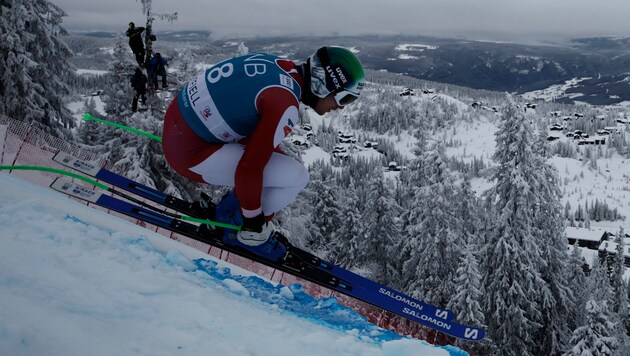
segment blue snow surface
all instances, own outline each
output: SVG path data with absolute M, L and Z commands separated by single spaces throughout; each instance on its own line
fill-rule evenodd
M 401 339 L 401 336 L 393 332 L 378 327 L 368 322 L 367 318 L 348 308 L 337 303 L 336 298 L 328 298 L 316 299 L 305 292 L 301 284 L 293 284 L 288 286 L 280 285 L 274 285 L 256 276 L 238 276 L 232 275 L 230 269 L 225 267 L 218 267 L 216 262 L 203 259 L 198 259 L 194 261 L 200 271 L 205 273 L 214 280 L 234 280 L 248 291 L 251 297 L 265 303 L 275 306 L 280 309 L 291 312 L 298 316 L 329 327 L 345 331 L 358 331 L 359 335 L 369 337 L 379 342 L 389 341 Z M 460 352 L 451 355 L 468 355 Z
M 316 299 L 305 292 L 303 286 L 297 283 L 286 286 L 279 284 L 275 285 L 257 276 L 247 276 L 233 275 L 229 268 L 218 266 L 217 262 L 205 259 L 197 259 L 193 261 L 196 268 L 187 272 L 201 274 L 201 278 L 206 278 L 214 284 L 218 281 L 224 282 L 228 281 L 231 286 L 230 290 L 236 294 L 243 295 L 248 295 L 252 298 L 280 309 L 292 313 L 297 316 L 334 329 L 356 333 L 361 337 L 367 337 L 380 343 L 387 341 L 399 340 L 405 338 L 400 335 L 388 330 L 383 329 L 369 322 L 366 317 L 345 306 L 338 304 L 336 298 L 326 298 Z M 167 260 L 174 265 L 182 265 L 188 263 L 186 257 L 179 253 L 168 253 Z M 468 353 L 452 346 L 442 346 L 450 355 L 459 356 L 469 355 Z

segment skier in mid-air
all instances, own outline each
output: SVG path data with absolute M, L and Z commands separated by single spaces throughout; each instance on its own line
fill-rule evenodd
M 277 147 L 299 121 L 299 102 L 303 103 L 321 115 L 333 110 L 341 109 L 358 98 L 365 84 L 364 70 L 358 58 L 348 49 L 333 46 L 319 48 L 305 63 L 299 65 L 289 60 L 266 54 L 250 54 L 225 60 L 197 75 L 181 90 L 169 106 L 164 118 L 163 149 L 166 159 L 176 172 L 194 181 L 234 187 L 232 195 L 238 202 L 242 216 L 242 226 L 236 237 L 239 244 L 248 249 L 265 244 L 274 233 L 274 226 L 271 221 L 275 213 L 289 205 L 309 181 L 308 170 L 299 162 L 283 154 Z

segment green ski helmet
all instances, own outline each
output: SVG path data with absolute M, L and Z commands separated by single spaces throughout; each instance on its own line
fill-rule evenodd
M 319 98 L 324 98 L 330 94 L 335 93 L 334 99 L 339 106 L 344 106 L 352 102 L 358 98 L 365 85 L 365 74 L 362 65 L 358 59 L 350 50 L 341 47 L 327 46 L 319 49 L 308 59 L 306 68 L 310 74 L 310 92 L 315 96 Z

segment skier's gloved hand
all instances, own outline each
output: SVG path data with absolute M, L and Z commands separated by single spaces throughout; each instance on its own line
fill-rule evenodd
M 258 232 L 258 233 L 262 232 L 263 228 L 263 226 L 265 223 L 265 219 L 263 214 L 259 214 L 259 215 L 253 218 L 251 218 L 243 217 L 243 221 L 242 230 L 247 231 Z

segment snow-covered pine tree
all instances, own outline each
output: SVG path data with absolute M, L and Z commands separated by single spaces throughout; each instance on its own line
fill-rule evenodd
M 125 117 L 131 114 L 131 109 L 132 99 L 134 95 L 131 85 L 131 80 L 136 66 L 129 52 L 126 38 L 123 34 L 119 34 L 115 39 L 113 43 L 113 57 L 112 61 L 108 67 L 108 73 L 105 80 L 109 83 L 109 88 L 105 91 L 103 100 L 105 112 L 115 120 L 121 120 Z
M 461 221 L 462 231 L 462 239 L 463 247 L 456 275 L 456 295 L 449 300 L 450 310 L 462 310 L 458 316 L 458 320 L 467 325 L 485 325 L 485 319 L 481 305 L 482 296 L 481 283 L 482 278 L 478 263 L 478 258 L 479 250 L 482 245 L 480 238 L 477 234 L 480 229 L 480 220 L 477 213 L 482 209 L 478 209 L 478 204 L 471 188 L 471 182 L 466 176 L 459 191 L 459 198 L 455 215 L 459 217 Z M 460 308 L 458 304 L 464 306 Z
M 89 96 L 88 98 L 87 96 L 84 102 L 84 112 L 94 116 L 98 116 L 99 114 L 96 107 L 96 103 L 93 96 Z
M 627 308 L 628 300 L 625 292 L 626 288 L 623 276 L 625 272 L 625 257 L 624 253 L 625 249 L 625 241 L 624 243 L 625 233 L 622 227 L 616 234 L 614 242 L 616 243 L 615 252 L 612 261 L 610 276 L 613 298 L 613 311 L 627 313 Z
M 630 323 L 628 309 L 628 301 L 626 281 L 624 279 L 624 275 L 626 270 L 625 263 L 625 242 L 624 244 L 625 233 L 622 227 L 618 232 L 615 239 L 616 247 L 616 252 L 613 258 L 610 275 L 610 281 L 612 289 L 612 311 L 616 313 L 620 320 L 620 328 L 619 333 L 622 336 L 628 333 L 627 328 Z
M 462 234 L 463 230 L 461 220 L 456 216 L 458 191 L 448 170 L 443 147 L 439 146 L 424 155 L 424 175 L 427 180 L 427 185 L 417 188 L 414 195 L 414 206 L 408 218 L 411 223 L 407 228 L 407 236 L 400 249 L 405 257 L 410 256 L 403 263 L 402 274 L 406 284 L 404 289 L 413 296 L 435 305 L 446 306 L 456 290 L 455 278 L 463 246 Z
M 613 295 L 613 291 L 608 274 L 608 265 L 596 256 L 593 261 L 592 269 L 588 279 L 588 286 L 590 294 L 590 298 L 598 302 L 603 301 L 611 302 L 610 301 Z M 610 307 L 610 303 L 606 304 Z
M 545 157 L 541 155 L 542 151 L 537 151 L 538 155 L 532 158 L 536 172 L 531 187 L 536 200 L 532 207 L 534 235 L 536 243 L 540 248 L 540 259 L 536 260 L 539 264 L 537 267 L 548 288 L 541 289 L 541 298 L 538 302 L 542 317 L 542 327 L 539 333 L 537 354 L 556 354 L 566 349 L 571 331 L 566 320 L 569 314 L 568 307 L 574 304 L 574 296 L 570 287 L 571 282 L 567 279 L 567 254 L 565 230 L 563 222 L 560 185 L 559 175 L 555 167 L 545 162 Z
M 357 204 L 358 200 L 351 190 L 348 194 L 344 194 L 342 201 L 341 214 L 343 218 L 343 222 L 337 234 L 338 240 L 334 243 L 335 247 L 333 251 L 333 262 L 339 264 L 344 267 L 355 267 L 354 262 L 360 254 L 360 246 L 356 245 L 362 230 L 361 227 L 363 223 L 360 210 Z
M 401 214 L 403 225 L 403 234 L 404 238 L 400 241 L 399 252 L 399 262 L 400 278 L 394 285 L 399 289 L 409 292 L 410 285 L 416 278 L 416 266 L 418 265 L 421 251 L 425 242 L 422 221 L 424 212 L 423 191 L 420 187 L 411 187 L 409 197 L 410 202 L 407 209 Z
M 102 133 L 103 125 L 93 121 L 83 121 L 80 125 L 77 131 L 77 137 L 80 142 L 92 146 L 99 145 L 103 143 L 103 137 Z M 83 111 L 97 117 L 100 116 L 96 109 L 96 105 L 93 97 L 87 97 L 84 103 L 84 107 Z
M 110 158 L 115 170 L 119 172 L 124 172 L 127 177 L 145 185 L 156 188 L 154 169 L 156 160 L 163 159 L 162 147 L 160 143 L 143 136 L 128 132 L 124 132 L 114 141 L 118 144 L 109 147 Z M 119 121 L 131 127 L 160 136 L 162 130 L 161 119 L 156 118 L 150 111 L 141 113 L 137 113 L 127 119 Z
M 541 203 L 541 197 L 535 190 L 538 185 L 539 165 L 532 149 L 534 141 L 530 124 L 512 98 L 508 96 L 506 103 L 502 109 L 501 120 L 496 136 L 497 147 L 493 158 L 498 165 L 493 177 L 496 185 L 486 193 L 486 203 L 492 206 L 487 209 L 496 213 L 492 219 L 493 225 L 488 231 L 482 261 L 484 276 L 483 284 L 485 292 L 484 308 L 487 319 L 489 337 L 495 341 L 498 355 L 511 355 L 517 350 L 522 355 L 536 355 L 539 346 L 536 337 L 542 325 L 543 317 L 539 303 L 543 294 L 549 293 L 549 288 L 538 269 L 545 264 L 541 259 L 540 239 L 534 234 L 538 233 L 536 226 L 537 205 Z
M 470 241 L 474 246 L 475 256 L 478 257 L 480 247 L 483 245 L 482 236 L 480 236 L 480 231 L 481 223 L 484 218 L 483 214 L 486 213 L 482 208 L 471 186 L 470 176 L 466 175 L 461 185 L 459 198 L 457 202 L 457 210 L 456 215 L 461 219 L 462 227 L 463 241 Z
M 616 351 L 619 346 L 616 338 L 610 334 L 609 330 L 613 329 L 616 326 L 608 319 L 606 310 L 608 307 L 606 302 L 597 302 L 593 300 L 589 300 L 586 305 L 586 325 L 575 330 L 570 341 L 573 346 L 570 351 L 565 354 L 567 356 L 601 355 L 610 356 L 617 355 Z
M 585 307 L 589 297 L 589 291 L 583 287 L 587 284 L 586 276 L 584 270 L 588 265 L 581 253 L 577 241 L 573 246 L 568 265 L 567 274 L 567 280 L 572 282 L 570 285 L 574 297 L 572 305 L 567 306 L 567 308 L 570 312 L 567 318 L 568 326 L 570 330 L 574 330 L 578 327 L 584 325 L 585 321 Z
M 457 313 L 456 319 L 461 323 L 467 325 L 474 325 L 480 327 L 485 327 L 485 318 L 481 304 L 483 298 L 482 283 L 482 278 L 477 261 L 474 250 L 476 246 L 471 240 L 470 235 L 462 252 L 462 255 L 459 265 L 457 269 L 454 281 L 456 286 L 455 293 L 448 302 L 447 307 Z M 482 348 L 486 345 L 471 345 L 472 349 L 468 351 L 476 351 L 481 354 Z M 464 341 L 458 340 L 457 345 L 461 346 L 465 345 Z
M 74 127 L 75 124 L 69 111 L 64 104 L 62 96 L 70 92 L 65 80 L 75 74 L 68 60 L 72 53 L 61 37 L 68 33 L 61 25 L 62 19 L 66 14 L 62 9 L 46 0 L 6 0 L 0 2 L 0 69 L 0 113 L 18 120 L 34 123 L 38 128 L 56 135 L 66 136 L 70 134 L 66 129 Z
M 318 172 L 312 172 L 309 187 L 313 194 L 312 195 L 315 199 L 311 202 L 313 206 L 311 220 L 316 229 L 312 234 L 311 249 L 324 256 L 328 256 L 332 242 L 337 240 L 337 233 L 342 224 L 341 207 L 338 202 L 339 198 L 335 188 L 336 186 L 330 178 L 324 181 Z
M 396 257 L 395 249 L 400 235 L 397 218 L 400 213 L 400 209 L 391 196 L 391 191 L 382 173 L 372 175 L 367 182 L 366 199 L 362 219 L 364 223 L 363 230 L 352 242 L 358 247 L 359 253 L 356 259 L 356 266 L 363 266 L 372 273 L 370 277 L 386 285 L 398 273 L 392 266 L 392 262 Z
M 177 71 L 168 74 L 171 76 L 175 76 L 175 80 L 179 83 L 184 83 L 190 80 L 193 76 L 199 72 L 196 66 L 196 59 L 193 55 L 192 51 L 188 48 L 184 48 L 176 54 L 176 62 L 178 63 L 177 67 Z
M 403 170 L 399 176 L 399 183 L 396 189 L 396 197 L 402 209 L 401 217 L 403 238 L 398 248 L 399 254 L 397 261 L 399 265 L 398 269 L 401 271 L 399 280 L 395 282 L 394 286 L 399 289 L 405 289 L 410 283 L 409 278 L 414 278 L 414 271 L 405 271 L 403 264 L 408 263 L 412 265 L 417 262 L 418 252 L 420 246 L 420 242 L 417 238 L 413 239 L 409 238 L 411 236 L 420 236 L 418 222 L 422 213 L 422 203 L 416 202 L 416 193 L 420 192 L 419 188 L 428 184 L 424 169 L 425 165 L 425 155 L 428 145 L 428 137 L 426 125 L 426 120 L 420 120 L 414 135 L 416 139 L 415 145 L 412 150 L 416 157 L 408 165 L 409 170 Z
M 618 329 L 618 325 L 611 314 L 610 299 L 612 291 L 607 274 L 607 267 L 601 264 L 597 257 L 593 262 L 593 268 L 589 280 L 589 287 L 590 297 L 586 305 L 585 324 L 579 327 L 574 331 L 570 341 L 571 346 L 570 351 L 565 354 L 569 356 L 596 355 L 602 355 L 611 356 L 616 355 L 619 347 L 619 341 L 615 334 Z
M 584 227 L 588 229 L 592 228 L 591 227 L 590 216 L 589 212 L 588 203 L 587 201 L 585 204 L 585 214 Z
M 409 184 L 410 180 L 410 170 L 406 169 L 400 171 L 394 189 L 394 198 L 397 203 L 402 209 L 401 218 L 405 222 L 405 212 L 411 208 L 412 200 L 410 199 L 412 190 Z

